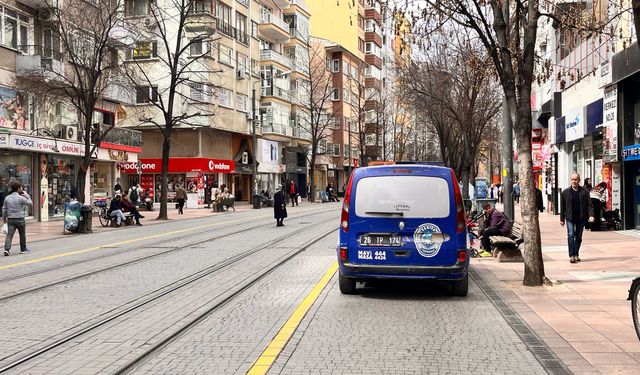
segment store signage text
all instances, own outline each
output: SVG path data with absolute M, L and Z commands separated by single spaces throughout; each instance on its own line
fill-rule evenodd
M 203 172 L 207 173 L 235 173 L 235 162 L 231 160 L 200 158 L 169 158 L 168 173 L 175 173 Z M 141 173 L 161 173 L 162 163 L 162 159 L 140 159 L 139 162 L 132 162 L 122 163 L 121 167 L 126 173 L 133 174 L 138 173 L 138 163 L 140 163 Z
M 617 120 L 617 88 L 614 86 L 605 90 L 603 102 L 603 123 L 604 131 L 603 154 L 603 158 L 605 162 L 612 162 L 617 161 L 618 157 Z
M 579 109 L 575 109 L 569 112 L 565 117 L 565 139 L 567 142 L 583 138 L 584 134 L 584 108 L 580 107 Z
M 21 136 L 13 134 L 10 138 L 9 148 L 28 150 L 40 152 L 55 153 L 54 149 L 56 146 L 61 154 L 77 155 L 80 156 L 84 155 L 84 149 L 83 145 L 66 142 L 57 142 L 52 139 L 44 139 L 32 137 Z
M 635 144 L 637 145 L 625 146 L 623 152 L 623 157 L 625 161 L 636 160 L 640 160 L 640 144 Z

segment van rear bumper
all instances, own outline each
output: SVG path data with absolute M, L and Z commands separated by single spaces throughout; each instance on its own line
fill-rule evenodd
M 468 267 L 468 263 L 460 263 L 453 266 L 446 267 L 438 266 L 407 266 L 385 265 L 361 265 L 345 262 L 340 262 L 340 270 L 343 276 L 349 278 L 420 278 L 429 279 L 458 280 L 464 278 L 467 272 Z

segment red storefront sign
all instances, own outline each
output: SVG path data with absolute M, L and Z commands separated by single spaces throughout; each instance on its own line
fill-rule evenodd
M 235 162 L 231 160 L 201 158 L 169 158 L 168 173 L 187 173 L 192 172 L 215 173 L 235 173 Z M 142 158 L 138 160 L 141 164 L 141 173 L 146 174 L 161 173 L 162 163 L 162 159 L 148 159 Z M 138 174 L 138 162 L 127 162 L 121 164 L 121 168 L 128 174 Z

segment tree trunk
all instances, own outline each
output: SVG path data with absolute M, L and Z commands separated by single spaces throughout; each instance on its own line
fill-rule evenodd
M 163 142 L 162 157 L 161 182 L 160 209 L 159 214 L 157 220 L 168 220 L 167 201 L 168 191 L 168 167 L 170 151 L 170 133 L 166 135 L 166 136 Z
M 78 171 L 76 184 L 77 194 L 77 198 L 80 203 L 85 204 L 85 197 L 86 177 L 87 171 L 90 167 L 90 165 L 86 165 L 84 159 Z
M 310 196 L 309 198 L 311 202 L 315 202 L 315 165 L 316 155 L 315 151 L 312 151 L 312 154 L 310 162 Z
M 518 170 L 521 193 L 520 201 L 521 217 L 524 229 L 523 233 L 524 237 L 523 251 L 524 269 L 524 273 L 523 284 L 527 286 L 538 286 L 543 285 L 545 276 L 544 266 L 541 248 L 541 238 L 535 196 L 535 183 L 533 177 L 531 151 L 531 116 L 529 100 L 523 101 L 518 110 L 518 121 L 516 129 L 517 145 L 519 164 Z
M 469 199 L 469 182 L 471 170 L 471 166 L 467 166 L 463 168 L 461 176 L 462 187 L 462 191 L 463 199 Z

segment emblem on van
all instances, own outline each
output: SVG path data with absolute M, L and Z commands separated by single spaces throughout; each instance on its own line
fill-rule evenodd
M 399 224 L 399 228 L 400 230 L 404 230 L 405 224 L 405 223 L 401 221 Z
M 440 229 L 436 224 L 426 223 L 419 226 L 414 233 L 413 237 L 416 248 L 421 256 L 428 258 L 434 257 L 439 252 L 442 242 L 440 241 L 434 241 L 434 234 L 438 234 L 442 233 Z

